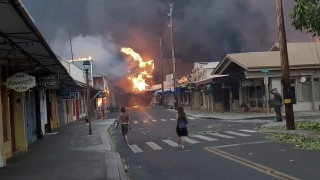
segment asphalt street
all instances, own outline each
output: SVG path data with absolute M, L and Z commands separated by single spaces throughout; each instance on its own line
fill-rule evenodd
M 120 154 L 125 164 L 129 166 L 128 173 L 130 178 L 139 180 L 146 179 L 206 179 L 225 180 L 244 179 L 248 180 L 295 179 L 319 179 L 316 175 L 320 164 L 316 157 L 320 155 L 320 151 L 311 151 L 296 149 L 291 145 L 283 144 L 272 142 L 266 139 L 264 134 L 258 132 L 260 126 L 265 123 L 270 123 L 270 120 L 245 120 L 241 121 L 233 120 L 205 119 L 197 119 L 189 116 L 188 130 L 189 134 L 188 140 L 185 144 L 185 149 L 183 150 L 176 147 L 177 137 L 175 130 L 176 125 L 175 112 L 167 109 L 149 108 L 135 108 L 127 108 L 131 118 L 132 129 L 129 133 L 130 148 L 123 142 L 120 127 L 116 132 L 116 149 Z M 111 116 L 116 117 L 119 113 L 112 113 Z

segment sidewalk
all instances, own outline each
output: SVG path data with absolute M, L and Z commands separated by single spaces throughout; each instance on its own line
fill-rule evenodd
M 275 113 L 263 113 L 249 112 L 239 113 L 235 112 L 217 113 L 207 111 L 199 110 L 191 110 L 185 107 L 185 111 L 187 115 L 192 116 L 198 118 L 209 119 L 213 119 L 232 120 L 253 119 L 267 119 L 271 120 L 277 117 Z M 299 119 L 301 118 L 305 118 L 320 117 L 320 111 L 302 111 L 300 112 L 294 112 L 294 114 L 295 118 Z M 284 112 L 282 115 L 285 116 Z
M 44 136 L 43 140 L 39 140 L 30 145 L 28 152 L 19 152 L 9 159 L 6 167 L 0 169 L 0 179 L 4 180 L 8 179 L 13 180 L 21 180 L 25 179 L 40 180 L 47 179 L 58 180 L 62 179 L 67 180 L 71 179 L 92 180 L 106 179 L 110 180 L 129 179 L 126 175 L 119 154 L 114 151 L 107 129 L 113 124 L 115 119 L 106 119 L 102 120 L 96 120 L 92 122 L 93 135 L 89 136 L 88 133 L 88 125 L 83 121 L 74 122 L 60 127 L 57 132 Z

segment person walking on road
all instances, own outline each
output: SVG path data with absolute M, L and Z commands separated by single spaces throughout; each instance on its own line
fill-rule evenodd
M 184 143 L 186 135 L 187 137 L 188 135 L 187 125 L 188 123 L 187 118 L 185 113 L 183 107 L 180 106 L 178 109 L 177 119 L 177 123 L 176 130 L 177 134 L 179 137 L 178 144 L 178 148 L 184 149 L 183 143 Z
M 276 113 L 277 118 L 276 121 L 277 122 L 283 121 L 282 120 L 281 108 L 282 106 L 282 98 L 280 94 L 280 92 L 279 94 L 276 88 L 274 90 L 273 88 L 270 92 L 274 95 L 274 109 Z
M 118 118 L 118 121 L 116 129 L 118 129 L 119 123 L 121 126 L 121 127 L 123 138 L 127 145 L 128 147 L 129 145 L 128 136 L 127 136 L 129 128 L 131 131 L 130 121 L 130 117 L 128 113 L 127 114 L 126 109 L 125 107 L 121 107 L 121 113 Z

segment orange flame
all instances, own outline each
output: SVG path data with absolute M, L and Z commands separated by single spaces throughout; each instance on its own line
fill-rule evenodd
M 154 61 L 152 60 L 147 61 L 143 61 L 142 57 L 132 49 L 130 48 L 122 48 L 121 51 L 123 54 L 127 55 L 128 65 L 128 70 L 127 75 L 128 73 L 128 79 L 131 80 L 134 86 L 135 90 L 142 91 L 144 91 L 148 85 L 145 80 L 152 78 L 152 74 L 154 69 Z

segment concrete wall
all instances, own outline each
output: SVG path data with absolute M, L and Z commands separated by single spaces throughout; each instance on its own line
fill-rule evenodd
M 281 78 L 271 78 L 271 88 L 274 89 L 272 88 L 277 88 L 278 92 L 283 96 L 282 91 L 283 93 L 282 89 Z

